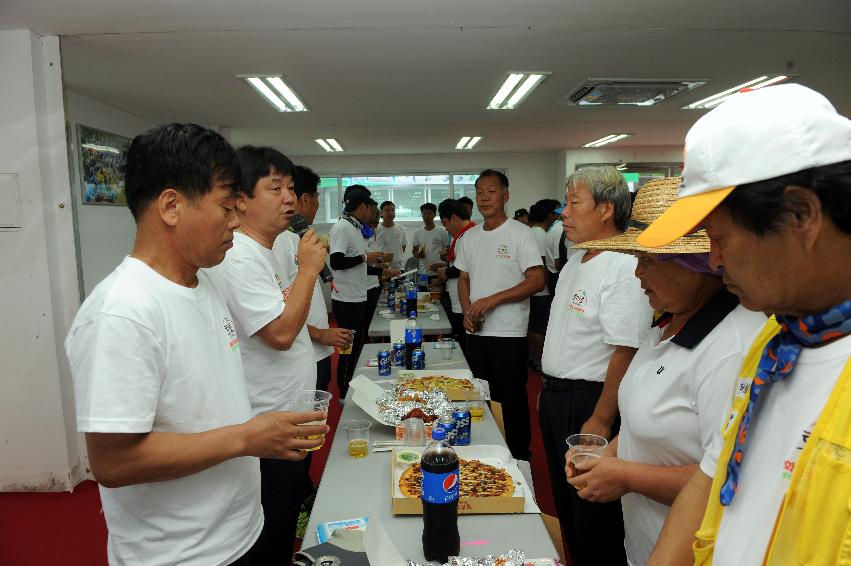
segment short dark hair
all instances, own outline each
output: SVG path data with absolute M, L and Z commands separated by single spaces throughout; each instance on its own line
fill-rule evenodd
M 751 232 L 760 236 L 776 232 L 786 223 L 790 215 L 794 215 L 794 203 L 790 202 L 785 193 L 786 187 L 791 186 L 803 187 L 814 191 L 819 199 L 824 212 L 840 230 L 846 234 L 851 234 L 851 161 L 806 169 L 798 172 L 762 181 L 737 186 L 719 205 L 729 213 L 734 222 Z
M 298 198 L 305 194 L 313 194 L 318 192 L 318 188 L 321 181 L 320 177 L 310 168 L 302 165 L 294 165 L 292 179 L 293 177 L 294 190 Z
M 528 216 L 529 222 L 535 223 L 537 224 L 546 221 L 551 211 L 550 211 L 547 203 L 538 201 L 530 207 Z
M 225 180 L 232 181 L 235 189 L 239 184 L 241 177 L 240 164 L 235 151 L 220 134 L 200 125 L 172 123 L 158 126 L 134 138 L 129 145 L 124 156 L 125 193 L 128 206 L 133 216 L 137 221 L 149 204 L 157 198 L 167 188 L 173 188 L 195 201 L 211 191 L 215 182 Z
M 467 211 L 466 207 L 459 200 L 447 199 L 440 203 L 438 207 L 439 217 L 441 220 L 446 219 L 450 219 L 453 215 L 458 217 L 463 220 L 470 220 L 470 215 Z
M 247 194 L 249 198 L 253 198 L 255 186 L 261 178 L 269 176 L 274 168 L 280 175 L 293 177 L 294 166 L 290 159 L 276 149 L 267 146 L 259 147 L 247 145 L 241 147 L 237 150 L 243 175 L 240 190 Z
M 365 191 L 368 196 L 370 196 L 372 192 L 363 185 L 359 184 L 348 185 L 344 190 L 343 201 L 345 201 L 350 191 L 354 190 L 358 190 Z
M 380 205 L 379 210 L 381 210 L 387 205 L 392 205 L 395 209 L 395 204 L 391 201 L 388 200 L 383 202 Z
M 472 207 L 474 204 L 473 200 L 466 196 L 463 196 L 456 200 L 463 205 L 468 205 Z
M 437 212 L 437 207 L 432 203 L 425 203 L 420 206 L 420 211 L 422 212 L 425 210 L 429 210 L 436 214 Z
M 480 173 L 476 181 L 476 185 L 481 178 L 492 177 L 497 177 L 501 186 L 505 189 L 509 189 L 509 181 L 507 176 L 503 173 L 494 169 L 486 169 Z
M 527 216 L 529 215 L 529 211 L 525 208 L 521 208 L 516 210 L 515 209 L 514 216 L 515 219 L 522 216 Z

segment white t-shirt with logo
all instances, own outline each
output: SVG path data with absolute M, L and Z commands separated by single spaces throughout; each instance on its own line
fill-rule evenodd
M 612 355 L 617 346 L 638 348 L 648 334 L 652 321 L 652 309 L 634 274 L 637 259 L 630 255 L 605 251 L 582 264 L 586 251 L 581 250 L 574 254 L 561 272 L 551 307 L 542 358 L 543 373 L 557 378 L 603 382 Z
M 417 230 L 413 236 L 412 245 L 417 246 L 424 247 L 425 251 L 425 256 L 424 260 L 426 267 L 434 263 L 441 262 L 440 255 L 443 249 L 448 246 L 449 238 L 448 233 L 442 226 L 437 225 L 431 230 L 426 230 L 424 227 Z
M 378 251 L 382 251 L 394 254 L 390 267 L 394 269 L 402 269 L 403 264 L 402 259 L 405 253 L 403 248 L 407 249 L 408 243 L 408 238 L 405 230 L 395 224 L 389 228 L 380 223 L 376 230 L 376 237 L 380 246 Z
M 496 229 L 485 231 L 482 223 L 466 231 L 463 237 L 456 242 L 455 252 L 456 256 L 455 264 L 458 269 L 469 274 L 471 304 L 477 300 L 516 286 L 525 280 L 525 272 L 532 267 L 542 266 L 542 260 L 533 236 L 529 228 L 516 220 L 508 219 Z M 529 312 L 529 298 L 519 301 L 501 304 L 485 315 L 482 330 L 477 336 L 522 337 L 527 335 Z
M 334 280 L 332 287 L 331 299 L 343 302 L 365 302 L 367 297 L 367 265 L 365 261 L 349 269 L 337 270 L 332 269 Z M 345 218 L 341 218 L 329 231 L 329 254 L 338 253 L 343 253 L 345 257 L 363 257 L 367 250 L 367 242 L 360 230 Z
M 252 415 L 240 357 L 240 344 L 221 288 L 201 270 L 196 288 L 183 287 L 163 277 L 141 261 L 127 256 L 115 270 L 97 285 L 78 311 L 64 345 L 72 372 L 79 432 L 99 433 L 137 433 L 160 432 L 195 433 L 246 422 Z M 258 459 L 241 456 L 180 479 L 114 488 L 100 487 L 101 502 L 109 534 L 107 553 L 110 564 L 159 565 L 183 564 L 200 566 L 231 563 L 249 550 L 259 536 L 263 526 Z
M 545 230 L 539 226 L 531 227 L 531 231 L 534 237 L 541 257 L 545 259 L 546 255 L 547 234 Z M 544 289 L 534 294 L 534 296 L 549 296 L 549 290 L 545 285 Z
M 281 352 L 269 346 L 257 332 L 279 317 L 286 308 L 286 298 L 289 294 L 298 271 L 296 252 L 300 238 L 288 230 L 277 237 L 275 253 L 241 232 L 234 232 L 234 247 L 228 251 L 224 261 L 212 271 L 226 283 L 228 295 L 228 306 L 235 318 L 237 333 L 241 343 L 242 356 L 252 408 L 255 415 L 273 411 L 286 411 L 296 392 L 315 388 L 316 370 L 313 350 L 306 325 L 302 327 L 289 349 Z
M 655 327 L 636 353 L 619 387 L 618 396 L 621 424 L 618 445 L 618 457 L 624 460 L 662 466 L 680 466 L 699 463 L 702 469 L 714 470 L 721 447 L 715 440 L 737 378 L 742 361 L 749 348 L 753 335 L 766 321 L 765 314 L 752 312 L 739 305 L 731 311 L 711 331 L 706 326 L 706 311 L 698 312 L 681 332 L 684 341 L 686 333 L 707 333 L 693 349 L 679 344 L 679 336 L 660 341 L 664 329 Z M 628 493 L 621 498 L 625 530 L 625 546 L 629 562 L 635 566 L 647 563 L 670 507 L 638 493 Z M 720 308 L 710 303 L 705 308 Z M 694 327 L 703 323 L 703 329 Z
M 793 373 L 783 380 L 772 384 L 762 393 L 755 418 L 750 426 L 746 452 L 740 473 L 737 492 L 731 504 L 725 508 L 715 544 L 714 564 L 762 565 L 777 516 L 790 483 L 794 467 L 843 368 L 851 355 L 851 335 L 818 348 L 803 348 Z M 826 524 L 824 528 L 845 528 L 845 525 Z M 766 528 L 755 528 L 756 524 Z
M 377 239 L 376 235 L 366 240 L 367 244 L 367 252 L 382 252 L 384 251 Z M 367 289 L 370 290 L 380 286 L 380 277 L 377 275 L 372 275 L 367 272 Z

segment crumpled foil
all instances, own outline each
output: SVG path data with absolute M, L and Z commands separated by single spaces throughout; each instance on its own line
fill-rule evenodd
M 480 558 L 464 557 L 450 557 L 449 561 L 443 566 L 524 566 L 525 560 L 525 553 L 511 548 L 507 553 L 497 556 L 489 555 Z M 421 565 L 410 560 L 408 562 L 409 566 L 429 566 L 427 565 Z
M 419 408 L 429 415 L 451 415 L 453 411 L 453 406 L 445 392 L 437 390 L 424 392 L 410 390 L 402 384 L 388 390 L 375 400 L 382 419 L 395 425 L 402 422 L 402 417 L 415 408 Z M 407 396 L 416 397 L 422 401 L 408 400 L 400 401 L 399 399 Z

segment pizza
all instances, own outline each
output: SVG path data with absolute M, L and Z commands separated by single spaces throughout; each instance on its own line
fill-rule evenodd
M 455 378 L 442 375 L 432 375 L 405 380 L 403 386 L 410 390 L 417 391 L 444 390 L 442 391 L 455 390 L 475 391 L 475 386 L 469 379 L 461 378 Z
M 514 492 L 514 482 L 512 476 L 503 469 L 486 464 L 478 460 L 471 460 L 459 459 L 459 497 L 511 497 Z M 409 467 L 403 472 L 399 481 L 400 490 L 406 498 L 421 498 L 422 472 L 421 467 L 418 463 Z

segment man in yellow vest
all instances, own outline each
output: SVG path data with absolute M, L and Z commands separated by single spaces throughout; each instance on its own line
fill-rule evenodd
M 722 446 L 714 478 L 698 471 L 676 499 L 649 563 L 653 565 L 690 564 L 727 566 L 851 564 L 851 305 L 851 121 L 837 113 L 825 97 L 801 85 L 787 84 L 736 94 L 694 124 L 686 137 L 683 182 L 677 202 L 638 238 L 640 244 L 653 247 L 666 244 L 702 225 L 711 237 L 711 267 L 724 270 L 724 282 L 747 309 L 775 314 L 753 342 L 731 397 L 731 407 L 717 440 Z

